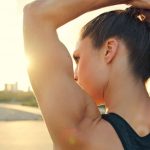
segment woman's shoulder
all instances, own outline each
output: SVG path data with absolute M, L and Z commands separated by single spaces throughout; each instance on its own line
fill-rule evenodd
M 85 144 L 85 149 L 88 150 L 94 150 L 92 149 L 97 150 L 101 149 L 110 150 L 123 150 L 123 147 L 119 138 L 117 134 L 111 124 L 102 118 L 97 122 L 87 131 L 83 133 L 85 137 L 83 138 L 85 138 L 84 142 L 85 140 L 84 146 Z

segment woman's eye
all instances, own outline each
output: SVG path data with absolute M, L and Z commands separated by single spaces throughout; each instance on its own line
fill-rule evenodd
M 74 59 L 76 63 L 78 63 L 80 58 L 81 57 L 75 56 L 74 55 Z
M 78 63 L 80 58 L 78 56 L 76 59 L 76 63 Z

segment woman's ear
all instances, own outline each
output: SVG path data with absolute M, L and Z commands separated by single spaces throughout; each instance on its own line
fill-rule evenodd
M 115 57 L 117 53 L 119 45 L 119 41 L 118 40 L 114 38 L 112 38 L 108 39 L 105 43 L 105 59 L 106 63 L 108 63 L 112 62 L 112 61 Z

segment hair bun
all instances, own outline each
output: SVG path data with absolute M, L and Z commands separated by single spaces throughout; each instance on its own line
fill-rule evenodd
M 137 18 L 135 19 L 140 19 L 138 20 L 142 22 L 147 21 L 146 17 L 147 18 L 144 12 L 147 10 L 145 10 L 140 8 L 130 7 L 126 9 L 126 13 L 132 17 Z

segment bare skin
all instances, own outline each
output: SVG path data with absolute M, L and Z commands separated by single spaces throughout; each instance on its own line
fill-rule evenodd
M 149 9 L 150 8 L 150 4 L 149 0 L 133 0 L 129 3 L 132 5 L 139 8 Z
M 70 56 L 66 48 L 59 40 L 56 32 L 57 28 L 88 11 L 116 4 L 129 3 L 129 1 L 107 0 L 38 0 L 26 6 L 24 10 L 24 35 L 26 52 L 31 62 L 31 64 L 28 70 L 31 83 L 41 109 L 50 134 L 54 143 L 54 149 L 59 150 L 101 150 L 119 150 L 123 149 L 122 145 L 117 135 L 111 125 L 102 119 L 96 105 L 95 101 L 105 103 L 108 107 L 110 112 L 114 112 L 119 114 L 127 120 L 140 137 L 150 133 L 150 121 L 147 119 L 150 114 L 150 100 L 143 83 L 135 79 L 131 71 L 128 69 L 129 67 L 126 48 L 123 42 L 116 38 L 108 39 L 104 44 L 102 50 L 98 51 L 94 51 L 89 37 L 80 42 L 74 54 L 75 56 L 80 58 L 78 62 L 76 71 L 74 76 L 72 61 Z M 143 0 L 141 6 L 145 7 L 146 0 Z

